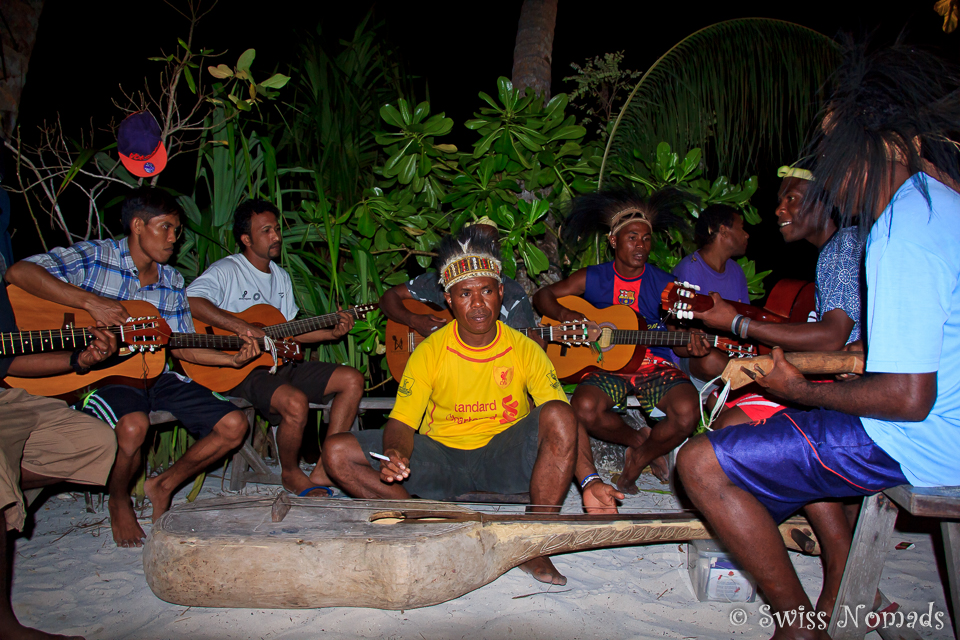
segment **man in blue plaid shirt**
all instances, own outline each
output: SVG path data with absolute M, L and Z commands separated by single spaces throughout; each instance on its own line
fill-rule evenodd
M 121 301 L 140 300 L 152 303 L 175 332 L 194 333 L 193 322 L 184 292 L 184 278 L 166 263 L 172 255 L 181 229 L 179 209 L 174 199 L 160 189 L 144 187 L 131 194 L 122 204 L 122 221 L 126 236 L 120 240 L 81 241 L 69 248 L 58 248 L 12 265 L 6 273 L 7 281 L 45 299 L 87 311 L 101 326 L 123 324 L 129 316 Z M 131 504 L 130 486 L 142 463 L 141 448 L 149 429 L 149 411 L 170 411 L 198 441 L 175 463 L 158 476 L 147 479 L 143 489 L 153 505 L 153 521 L 168 510 L 174 492 L 183 483 L 242 443 L 248 426 L 244 414 L 224 398 L 175 373 L 165 371 L 153 385 L 106 385 L 85 400 L 83 410 L 109 423 L 115 430 L 118 443 L 117 457 L 109 481 L 111 525 L 117 546 L 141 546 L 144 535 Z M 235 355 L 209 349 L 176 349 L 171 352 L 178 359 L 205 365 L 241 367 L 261 353 L 255 340 L 244 335 L 245 347 Z

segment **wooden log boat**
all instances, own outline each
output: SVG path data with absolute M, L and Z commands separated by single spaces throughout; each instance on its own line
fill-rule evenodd
M 155 523 L 143 553 L 144 573 L 151 590 L 164 601 L 189 606 L 270 608 L 369 607 L 394 610 L 423 607 L 454 599 L 490 582 L 517 565 L 536 557 L 593 548 L 686 541 L 712 537 L 703 523 L 691 512 L 593 516 L 560 514 L 483 514 L 455 504 L 419 500 L 401 501 L 323 500 L 282 496 L 284 499 L 235 497 L 200 501 L 172 508 Z M 780 525 L 786 546 L 815 554 L 819 551 L 806 520 L 798 517 Z

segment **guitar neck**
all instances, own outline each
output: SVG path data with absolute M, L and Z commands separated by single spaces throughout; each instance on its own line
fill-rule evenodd
M 553 326 L 521 328 L 516 328 L 516 330 L 527 337 L 536 337 L 546 342 L 563 342 L 557 334 L 557 330 L 561 327 L 555 325 Z M 425 338 L 412 330 L 408 332 L 408 351 L 412 352 Z
M 233 335 L 204 334 L 196 333 L 173 333 L 170 338 L 168 346 L 173 349 L 186 348 L 208 348 L 225 351 L 240 351 L 245 343 L 239 336 Z M 263 338 L 256 338 L 255 340 L 261 349 L 265 351 Z
M 56 351 L 72 350 L 86 346 L 95 340 L 88 330 L 79 329 L 58 329 L 0 333 L 0 356 L 10 357 L 29 354 Z
M 279 324 L 269 326 L 264 328 L 265 333 L 274 339 L 298 335 L 334 326 L 339 322 L 337 313 L 330 313 L 317 316 L 295 320 Z M 354 317 L 355 320 L 360 318 L 355 308 L 351 308 L 344 311 Z
M 687 345 L 690 341 L 692 334 L 688 332 L 676 331 L 627 330 L 609 329 L 604 328 L 601 343 L 613 345 L 637 345 L 670 347 Z M 704 335 L 711 346 L 718 346 L 718 336 L 712 335 Z
M 789 322 L 789 318 L 773 313 L 761 308 L 739 302 L 727 301 L 736 311 L 737 313 L 753 320 L 768 322 L 783 323 Z

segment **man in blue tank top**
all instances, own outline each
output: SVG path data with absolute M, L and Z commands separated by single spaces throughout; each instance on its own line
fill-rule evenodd
M 616 487 L 623 492 L 637 493 L 636 480 L 648 464 L 661 480 L 666 481 L 668 472 L 664 456 L 692 434 L 699 421 L 699 397 L 689 379 L 676 365 L 674 355 L 700 357 L 710 350 L 701 335 L 685 347 L 650 346 L 640 367 L 634 371 L 590 373 L 582 379 L 571 401 L 579 421 L 592 437 L 626 446 L 625 463 Z M 616 188 L 574 199 L 566 231 L 573 238 L 588 234 L 599 221 L 610 228 L 608 238 L 614 253 L 614 261 L 578 270 L 568 278 L 540 290 L 534 297 L 534 304 L 543 315 L 564 322 L 582 320 L 582 315 L 559 304 L 558 297 L 581 296 L 598 309 L 625 304 L 638 314 L 642 330 L 663 331 L 667 329 L 660 316 L 661 292 L 674 278 L 647 261 L 652 245 L 653 228 L 667 226 L 678 219 L 672 213 L 691 199 L 676 190 L 664 190 L 645 197 L 633 190 Z M 625 405 L 628 394 L 636 394 L 644 411 L 659 409 L 667 416 L 652 428 L 647 427 L 637 431 L 626 425 L 616 410 Z

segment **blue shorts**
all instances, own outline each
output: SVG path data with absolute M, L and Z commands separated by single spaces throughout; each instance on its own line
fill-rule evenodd
M 119 420 L 129 413 L 139 412 L 147 414 L 153 411 L 166 411 L 172 413 L 190 434 L 199 440 L 211 433 L 215 425 L 225 416 L 239 409 L 223 396 L 173 372 L 165 372 L 159 376 L 153 386 L 147 389 L 124 385 L 108 385 L 98 389 L 87 397 L 80 406 L 75 407 L 105 422 L 114 428 Z
M 819 409 L 804 412 L 788 409 L 766 420 L 733 426 L 707 434 L 722 469 L 734 484 L 755 496 L 768 510 L 776 522 L 781 522 L 808 503 L 826 499 L 870 495 L 891 487 L 908 483 L 897 462 L 878 446 L 865 432 L 859 418 L 838 412 Z

